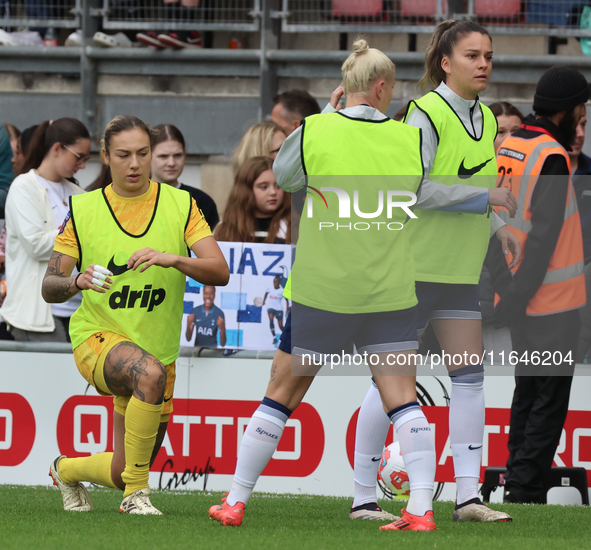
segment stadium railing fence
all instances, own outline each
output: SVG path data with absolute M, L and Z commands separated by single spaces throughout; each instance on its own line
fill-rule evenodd
M 572 36 L 591 36 L 591 29 L 583 28 L 588 20 L 591 24 L 591 11 L 587 17 L 583 12 L 586 2 L 581 0 L 333 0 L 282 0 L 282 10 L 276 15 L 282 19 L 282 32 L 352 32 L 375 33 L 431 33 L 439 22 L 446 19 L 472 20 L 482 24 L 493 34 L 506 34 L 567 37 Z
M 17 0 L 13 2 L 6 0 L 0 0 L 0 26 L 5 28 L 24 27 L 34 28 L 39 27 L 45 28 L 50 27 L 78 29 L 81 25 L 82 5 L 85 0 Z
M 92 15 L 102 17 L 102 28 L 110 30 L 143 30 L 176 31 L 180 30 L 256 32 L 265 27 L 262 21 L 265 16 L 264 4 L 270 4 L 270 17 L 281 22 L 281 31 L 287 33 L 316 33 L 331 32 L 354 33 L 431 33 L 440 21 L 451 18 L 477 21 L 496 34 L 568 37 L 591 37 L 591 15 L 591 8 L 585 0 L 189 0 L 171 3 L 160 0 L 147 0 L 143 2 L 132 0 L 102 0 L 102 6 L 91 8 Z M 0 0 L 4 27 L 49 27 L 80 28 L 84 4 L 91 0 Z
M 270 114 L 281 78 L 340 79 L 340 66 L 348 54 L 347 33 L 408 33 L 409 47 L 416 33 L 431 33 L 438 21 L 450 16 L 475 19 L 487 25 L 493 34 L 501 32 L 550 37 L 548 43 L 566 40 L 564 36 L 591 36 L 591 31 L 580 28 L 582 19 L 591 21 L 591 8 L 578 3 L 587 0 L 538 0 L 534 11 L 534 0 L 520 0 L 518 13 L 514 0 L 179 0 L 174 5 L 160 0 L 61 0 L 0 0 L 4 28 L 33 27 L 81 28 L 84 47 L 56 48 L 0 47 L 1 72 L 55 74 L 80 79 L 80 93 L 76 98 L 80 119 L 97 139 L 102 132 L 104 113 L 108 111 L 108 99 L 98 94 L 98 82 L 101 75 L 126 75 L 224 77 L 258 78 L 260 91 L 256 110 L 249 104 L 245 106 L 257 121 Z M 224 30 L 237 36 L 249 35 L 250 49 L 211 48 L 157 51 L 141 48 L 100 48 L 93 45 L 93 34 L 101 29 L 157 30 L 158 31 L 185 29 L 209 31 Z M 518 84 L 535 83 L 545 69 L 555 64 L 566 64 L 580 70 L 591 79 L 591 56 L 521 55 L 517 52 L 510 55 L 495 55 L 494 82 Z M 340 50 L 281 49 L 282 33 L 323 33 L 340 33 Z M 422 74 L 423 54 L 416 51 L 395 51 L 388 54 L 397 65 L 397 77 L 401 80 L 418 80 Z M 138 96 L 137 101 L 148 113 L 159 107 L 161 99 Z M 223 113 L 227 101 L 236 100 L 219 97 L 217 109 Z M 59 94 L 47 94 L 47 104 L 57 104 Z M 219 154 L 224 151 L 211 151 L 208 145 L 195 153 Z M 512 5 L 516 16 L 510 18 L 507 11 Z M 488 12 L 484 8 L 487 2 L 496 2 Z
M 182 3 L 165 3 L 161 0 L 148 0 L 144 2 L 131 2 L 112 0 L 104 0 L 103 17 L 103 29 L 125 29 L 136 30 L 147 29 L 170 30 L 188 30 L 209 31 L 223 30 L 255 32 L 260 29 L 261 6 L 259 0 L 186 0 Z

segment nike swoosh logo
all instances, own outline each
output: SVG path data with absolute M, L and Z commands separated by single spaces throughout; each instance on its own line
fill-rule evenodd
M 141 465 L 136 463 L 135 466 L 135 467 L 139 468 L 144 467 L 150 464 L 148 463 Z
M 472 168 L 466 168 L 464 164 L 465 158 L 462 162 L 458 170 L 458 177 L 461 179 L 467 179 L 477 173 L 489 163 L 494 157 L 492 157 L 483 163 L 476 166 Z
M 371 461 L 372 460 L 373 462 L 377 462 L 381 460 L 379 459 L 382 457 L 376 457 L 378 458 L 372 457 Z
M 172 396 L 168 398 L 164 397 L 163 401 L 166 402 L 171 401 L 169 400 L 173 397 Z
M 469 450 L 476 450 L 482 448 L 483 445 L 478 446 L 474 446 L 474 447 L 471 445 L 469 445 Z
M 109 262 L 107 266 L 107 269 L 115 275 L 120 275 L 124 273 L 128 270 L 127 264 L 121 265 L 119 265 L 115 264 L 114 259 L 114 255 Z

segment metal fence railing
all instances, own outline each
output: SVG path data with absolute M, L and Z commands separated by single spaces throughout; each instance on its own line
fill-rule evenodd
M 498 34 L 542 35 L 547 36 L 591 36 L 591 7 L 586 0 L 466 0 L 457 3 L 462 8 L 451 10 L 452 0 L 443 0 L 282 0 L 282 10 L 276 15 L 282 19 L 282 32 L 348 32 L 381 33 L 396 32 L 431 33 L 439 21 L 450 18 L 474 20 L 484 25 L 492 32 Z
M 103 28 L 107 29 L 160 30 L 172 31 L 185 30 L 207 31 L 205 30 L 257 31 L 260 27 L 260 0 L 186 0 L 174 3 L 166 3 L 162 0 L 148 0 L 141 2 L 130 0 L 104 0 L 103 19 Z
M 449 18 L 471 19 L 479 22 L 496 34 L 591 37 L 591 2 L 587 0 L 280 0 L 280 9 L 271 12 L 271 16 L 282 20 L 281 31 L 289 33 L 300 32 L 431 33 L 439 21 Z M 178 0 L 174 2 L 162 0 L 102 0 L 102 8 L 93 14 L 102 16 L 103 28 L 109 30 L 143 30 L 176 31 L 180 30 L 213 31 L 220 30 L 254 32 L 261 28 L 261 0 Z M 83 0 L 0 0 L 0 27 L 43 27 L 80 28 Z
M 0 27 L 46 27 L 69 28 L 79 28 L 81 24 L 81 11 L 82 0 L 0 0 Z

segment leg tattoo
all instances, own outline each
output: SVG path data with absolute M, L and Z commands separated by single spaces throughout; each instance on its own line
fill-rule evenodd
M 107 386 L 117 395 L 127 395 L 135 393 L 141 401 L 146 401 L 146 395 L 139 389 L 140 380 L 148 375 L 148 368 L 150 363 L 154 363 L 160 371 L 156 383 L 160 396 L 156 404 L 160 404 L 163 400 L 166 383 L 166 370 L 162 363 L 152 356 L 146 351 L 131 342 L 120 342 L 109 352 L 105 361 L 104 373 Z

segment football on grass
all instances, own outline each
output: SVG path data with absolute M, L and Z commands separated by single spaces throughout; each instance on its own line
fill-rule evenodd
M 392 493 L 394 497 L 403 498 L 407 497 L 410 493 L 410 487 L 409 480 L 402 457 L 400 453 L 400 446 L 398 440 L 387 446 L 383 453 L 378 472 L 378 478 L 383 484 Z

